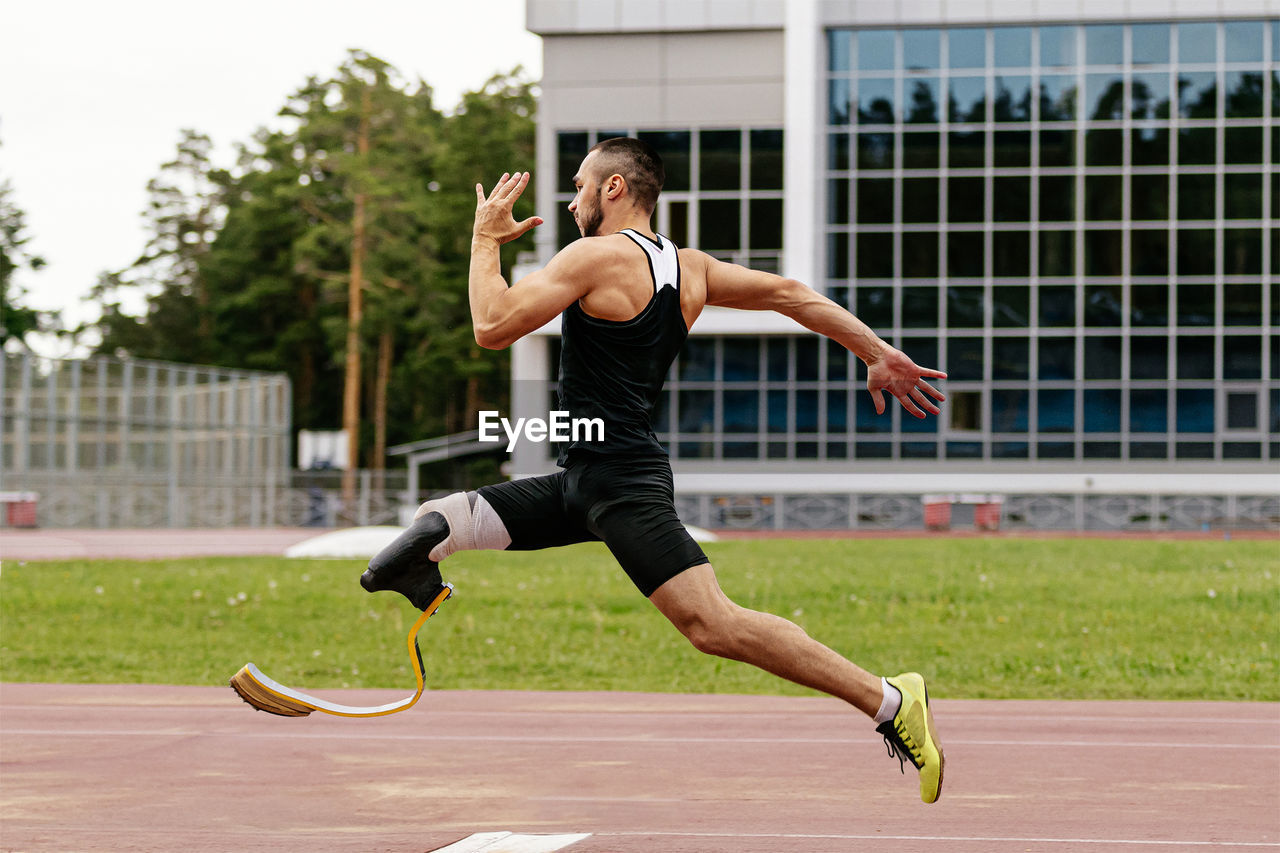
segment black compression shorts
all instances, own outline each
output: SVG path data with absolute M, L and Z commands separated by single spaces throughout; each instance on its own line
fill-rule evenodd
M 688 568 L 709 562 L 699 545 L 693 540 L 675 513 L 672 474 L 666 457 L 608 457 L 574 453 L 558 473 L 481 487 L 478 491 L 501 517 L 513 542 L 507 550 L 533 550 L 590 541 L 603 541 L 639 590 L 648 597 L 665 582 Z

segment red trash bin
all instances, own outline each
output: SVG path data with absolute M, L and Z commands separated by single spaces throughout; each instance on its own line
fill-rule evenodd
M 37 515 L 38 495 L 34 493 L 18 493 L 7 497 L 6 504 L 6 524 L 12 528 L 37 528 Z

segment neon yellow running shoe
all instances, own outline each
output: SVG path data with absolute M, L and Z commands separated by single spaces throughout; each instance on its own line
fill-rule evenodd
M 943 780 L 944 756 L 935 731 L 933 716 L 929 708 L 927 690 L 923 677 L 916 673 L 907 673 L 892 677 L 886 677 L 886 681 L 902 693 L 902 703 L 893 720 L 882 723 L 876 731 L 883 735 L 890 756 L 899 758 L 901 771 L 905 773 L 905 762 L 909 761 L 919 770 L 921 799 L 926 803 L 934 803 L 940 795 Z

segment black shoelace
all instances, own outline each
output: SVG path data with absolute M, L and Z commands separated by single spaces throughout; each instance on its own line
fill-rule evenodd
M 902 738 L 893 726 L 893 722 L 889 721 L 877 728 L 877 732 L 882 734 L 888 753 L 889 757 L 898 759 L 900 763 L 900 772 L 905 776 L 905 763 L 910 761 L 914 768 L 918 766 Z

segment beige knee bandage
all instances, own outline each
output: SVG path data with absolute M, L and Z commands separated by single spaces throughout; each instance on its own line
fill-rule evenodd
M 414 521 L 430 512 L 439 512 L 449 526 L 449 535 L 432 549 L 428 556 L 433 562 L 440 562 L 457 551 L 484 549 L 503 550 L 511 544 L 511 538 L 499 516 L 482 496 L 478 496 L 473 509 L 465 492 L 457 492 L 444 498 L 428 501 L 422 504 L 415 513 Z

